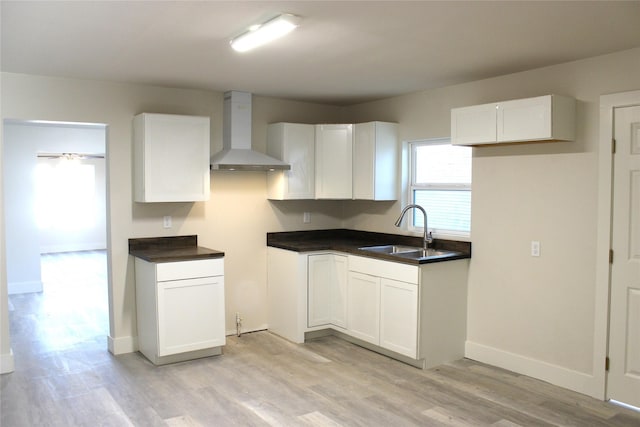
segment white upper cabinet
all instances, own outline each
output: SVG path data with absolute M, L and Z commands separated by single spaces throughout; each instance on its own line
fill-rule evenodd
M 291 170 L 267 172 L 268 198 L 272 200 L 321 199 L 397 200 L 397 194 L 399 149 L 397 123 L 377 122 L 355 124 L 326 124 L 318 125 L 291 123 L 276 123 L 268 125 L 267 138 L 267 154 L 291 165 Z
M 353 199 L 370 200 L 397 200 L 398 149 L 397 124 L 384 122 L 368 122 L 354 125 L 353 170 Z
M 353 124 L 326 124 L 315 126 L 315 150 L 316 158 L 315 166 L 316 170 L 315 189 L 315 199 L 352 199 L 352 162 L 353 140 Z
M 210 192 L 209 183 L 210 121 L 207 117 L 143 113 L 135 116 L 133 123 L 134 133 L 133 139 L 134 149 L 134 202 L 191 202 L 208 200 Z
M 268 126 L 267 135 L 267 154 L 291 165 L 291 169 L 286 171 L 273 171 L 267 173 L 268 198 L 275 200 L 308 199 L 315 199 L 315 126 L 310 124 L 284 123 L 275 123 Z
M 575 99 L 557 95 L 548 95 L 538 97 L 451 109 L 451 140 L 453 145 L 477 145 L 520 142 L 549 141 L 572 141 L 575 137 L 575 112 L 576 104 Z

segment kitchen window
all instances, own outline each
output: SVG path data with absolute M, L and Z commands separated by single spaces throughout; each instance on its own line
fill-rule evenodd
M 470 237 L 472 152 L 470 147 L 452 146 L 448 138 L 429 140 L 415 141 L 410 143 L 410 171 L 409 198 L 410 202 L 422 206 L 427 212 L 428 229 L 436 236 Z M 409 228 L 413 231 L 423 231 L 423 217 L 413 210 Z

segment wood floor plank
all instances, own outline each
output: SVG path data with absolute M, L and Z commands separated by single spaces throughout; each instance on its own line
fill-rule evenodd
M 299 416 L 298 419 L 306 424 L 306 425 L 314 427 L 342 427 L 342 424 L 340 424 L 334 420 L 317 411 L 315 411 L 310 413 Z
M 469 422 L 462 418 L 454 414 L 452 414 L 447 410 L 443 408 L 439 407 L 435 407 L 428 410 L 423 411 L 423 415 L 427 417 L 432 420 L 439 422 L 443 425 L 457 427 L 473 427 L 476 423 Z

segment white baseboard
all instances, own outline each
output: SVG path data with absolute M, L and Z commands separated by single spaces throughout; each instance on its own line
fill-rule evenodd
M 138 346 L 137 337 L 124 337 L 114 338 L 108 335 L 107 339 L 108 343 L 108 349 L 113 355 L 117 355 L 135 352 L 138 351 Z
M 16 294 L 31 293 L 38 292 L 42 292 L 43 288 L 43 285 L 41 281 L 29 281 L 25 282 L 8 282 L 7 287 L 7 291 L 9 295 Z
M 466 340 L 465 347 L 465 357 L 474 360 L 535 378 L 565 388 L 600 399 L 602 398 L 602 391 L 598 381 L 594 376 L 583 372 L 573 370 L 557 365 L 476 343 Z
M 108 335 L 107 339 L 108 343 L 108 350 L 114 355 L 124 354 L 129 353 L 135 352 L 139 350 L 137 337 L 124 337 L 114 338 Z M 261 331 L 267 329 L 267 325 L 265 324 L 257 328 L 249 330 L 242 330 L 242 333 L 247 333 Z M 226 331 L 226 336 L 236 335 L 236 330 Z
M 268 324 L 264 324 L 255 328 L 247 329 L 242 328 L 241 331 L 242 334 L 247 333 L 263 331 L 268 329 Z M 227 330 L 225 333 L 226 336 L 230 336 L 237 335 L 237 332 L 235 328 L 231 330 Z
M 6 354 L 0 354 L 0 374 L 3 374 L 13 372 L 15 369 L 14 359 L 13 352 L 11 349 L 10 352 Z
M 80 243 L 62 244 L 43 246 L 40 247 L 40 253 L 43 254 L 55 253 L 72 252 L 86 251 L 101 250 L 105 250 L 107 246 L 106 242 L 92 242 Z

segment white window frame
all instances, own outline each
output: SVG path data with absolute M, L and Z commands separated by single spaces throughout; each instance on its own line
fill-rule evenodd
M 432 139 L 427 139 L 408 141 L 409 170 L 407 176 L 407 200 L 409 204 L 414 202 L 413 194 L 414 190 L 419 189 L 465 190 L 472 191 L 472 183 L 467 185 L 463 184 L 429 184 L 425 185 L 415 184 L 416 158 L 414 151 L 416 146 L 429 145 L 442 145 L 451 143 L 450 138 L 436 138 Z M 434 238 L 459 240 L 464 241 L 470 241 L 471 237 L 471 229 L 467 232 L 452 230 L 435 229 L 429 226 L 427 231 L 431 232 Z M 406 222 L 408 231 L 416 233 L 423 233 L 423 227 L 414 227 L 414 216 L 416 213 L 416 209 L 412 209 L 407 213 Z

